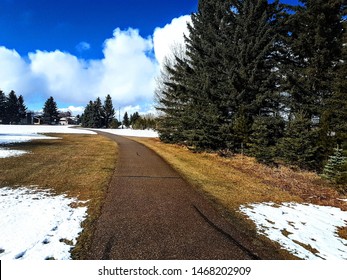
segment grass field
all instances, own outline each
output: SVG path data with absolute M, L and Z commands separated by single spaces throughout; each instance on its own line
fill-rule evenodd
M 37 140 L 30 142 L 16 144 L 12 146 L 17 149 L 28 151 L 29 153 L 19 157 L 4 158 L 0 160 L 1 169 L 0 178 L 0 186 L 30 186 L 34 185 L 44 189 L 49 189 L 58 194 L 66 193 L 68 196 L 75 197 L 82 201 L 88 201 L 88 216 L 83 225 L 84 229 L 78 240 L 77 244 L 72 253 L 72 257 L 78 259 L 84 258 L 88 248 L 93 231 L 94 223 L 100 212 L 102 203 L 108 183 L 113 173 L 117 156 L 117 146 L 114 142 L 98 135 L 94 135 L 52 134 L 52 136 L 63 138 L 55 140 Z

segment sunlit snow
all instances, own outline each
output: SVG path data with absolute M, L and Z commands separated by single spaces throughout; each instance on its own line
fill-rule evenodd
M 76 239 L 82 230 L 81 226 L 81 222 L 85 219 L 87 207 L 80 207 L 74 208 L 70 206 L 73 202 L 75 205 L 78 201 L 75 199 L 66 197 L 65 195 L 53 195 L 47 190 L 40 190 L 33 188 L 26 188 L 22 187 L 17 189 L 11 188 L 0 188 L 0 260 L 7 260 L 21 259 L 32 260 L 56 259 L 61 260 L 70 259 L 70 250 L 76 243 Z
M 122 136 L 142 137 L 149 138 L 155 138 L 159 137 L 158 133 L 155 131 L 151 129 L 144 130 L 128 129 L 99 129 L 97 130 L 101 131 L 117 135 Z
M 73 129 L 68 126 L 56 126 L 22 125 L 0 125 L 0 145 L 6 145 L 26 142 L 34 140 L 46 139 L 60 139 L 56 137 L 52 137 L 40 134 L 41 133 L 48 133 L 77 134 L 94 134 L 96 133 L 88 130 L 77 129 Z M 7 148 L 0 147 L 0 158 L 12 157 L 16 156 L 20 156 L 26 153 L 26 151 L 19 150 L 15 150 Z
M 334 207 L 321 206 L 310 204 L 284 203 L 280 205 L 272 203 L 259 203 L 240 207 L 241 212 L 247 215 L 256 224 L 258 232 L 277 242 L 284 248 L 300 258 L 305 259 L 347 260 L 347 240 L 338 236 L 338 228 L 347 226 L 347 212 Z

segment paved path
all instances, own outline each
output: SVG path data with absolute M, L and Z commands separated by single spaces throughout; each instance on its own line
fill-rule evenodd
M 101 215 L 97 223 L 89 258 L 94 259 L 166 259 L 253 259 L 257 258 L 253 253 L 239 243 L 240 236 L 235 236 L 233 228 L 212 206 L 209 201 L 191 187 L 161 158 L 151 150 L 140 144 L 126 138 L 105 133 L 99 133 L 116 141 L 119 146 L 119 156 L 115 172 L 110 183 Z

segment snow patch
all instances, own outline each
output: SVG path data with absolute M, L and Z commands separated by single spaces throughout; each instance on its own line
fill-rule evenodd
M 57 137 L 52 137 L 39 134 L 40 133 L 51 133 L 74 134 L 97 134 L 91 131 L 80 129 L 72 129 L 71 126 L 49 126 L 27 125 L 0 125 L 0 145 L 6 145 L 18 143 L 28 142 L 34 140 L 39 140 L 46 139 L 50 140 L 57 139 L 62 139 Z M 5 158 L 9 157 L 20 156 L 28 152 L 25 151 L 5 149 L 0 147 L 0 158 Z
M 148 138 L 155 138 L 159 137 L 158 133 L 155 131 L 150 129 L 146 130 L 125 129 L 97 129 L 97 130 L 121 136 L 143 137 Z
M 252 204 L 240 207 L 240 211 L 248 216 L 256 225 L 258 232 L 279 243 L 282 247 L 300 258 L 312 260 L 315 259 L 336 260 L 340 259 L 347 260 L 347 240 L 339 237 L 337 232 L 339 227 L 347 227 L 347 212 L 335 207 L 312 205 L 314 204 L 284 203 L 280 205 L 273 203 L 261 203 L 259 204 Z
M 12 150 L 4 148 L 0 148 L 0 158 L 17 157 L 27 153 L 26 151 L 18 150 Z
M 72 134 L 96 134 L 96 133 L 92 131 L 79 128 L 74 128 L 73 126 L 69 126 L 41 125 L 0 125 L 0 135 L 3 134 L 29 134 L 50 133 Z
M 72 203 L 78 203 L 77 199 L 69 198 L 65 195 L 52 195 L 49 190 L 41 190 L 23 187 L 15 189 L 6 187 L 0 189 L 0 260 L 16 260 L 14 259 L 37 260 L 52 259 L 63 260 L 70 259 L 70 250 L 76 244 L 76 240 L 79 234 L 82 230 L 81 223 L 86 217 L 87 207 L 79 207 L 75 208 L 71 207 Z

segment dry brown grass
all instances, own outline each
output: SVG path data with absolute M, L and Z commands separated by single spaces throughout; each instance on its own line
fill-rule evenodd
M 158 139 L 142 138 L 133 139 L 144 144 L 158 153 L 170 164 L 177 170 L 193 185 L 202 190 L 209 196 L 218 202 L 228 209 L 235 210 L 241 205 L 258 202 L 268 202 L 270 201 L 278 203 L 291 201 L 313 203 L 320 205 L 327 205 L 339 207 L 344 210 L 347 210 L 347 204 L 339 199 L 341 196 L 337 191 L 315 173 L 303 171 L 295 171 L 289 168 L 282 166 L 278 168 L 272 167 L 257 163 L 254 158 L 239 155 L 229 158 L 222 157 L 217 154 L 209 153 L 194 153 L 181 146 L 161 143 Z
M 347 227 L 342 227 L 338 228 L 338 236 L 342 238 L 347 240 Z
M 24 150 L 31 152 L 20 157 L 16 157 L 0 159 L 0 186 L 27 186 L 36 185 L 40 188 L 50 189 L 57 194 L 65 193 L 69 196 L 77 198 L 84 201 L 88 200 L 88 216 L 83 225 L 84 229 L 78 240 L 77 244 L 73 252 L 73 258 L 83 258 L 87 251 L 94 228 L 94 223 L 99 215 L 107 186 L 113 173 L 117 156 L 117 147 L 115 142 L 101 136 L 95 135 L 62 135 L 52 134 L 63 139 L 55 140 L 37 140 L 30 142 L 13 145 L 13 148 Z

